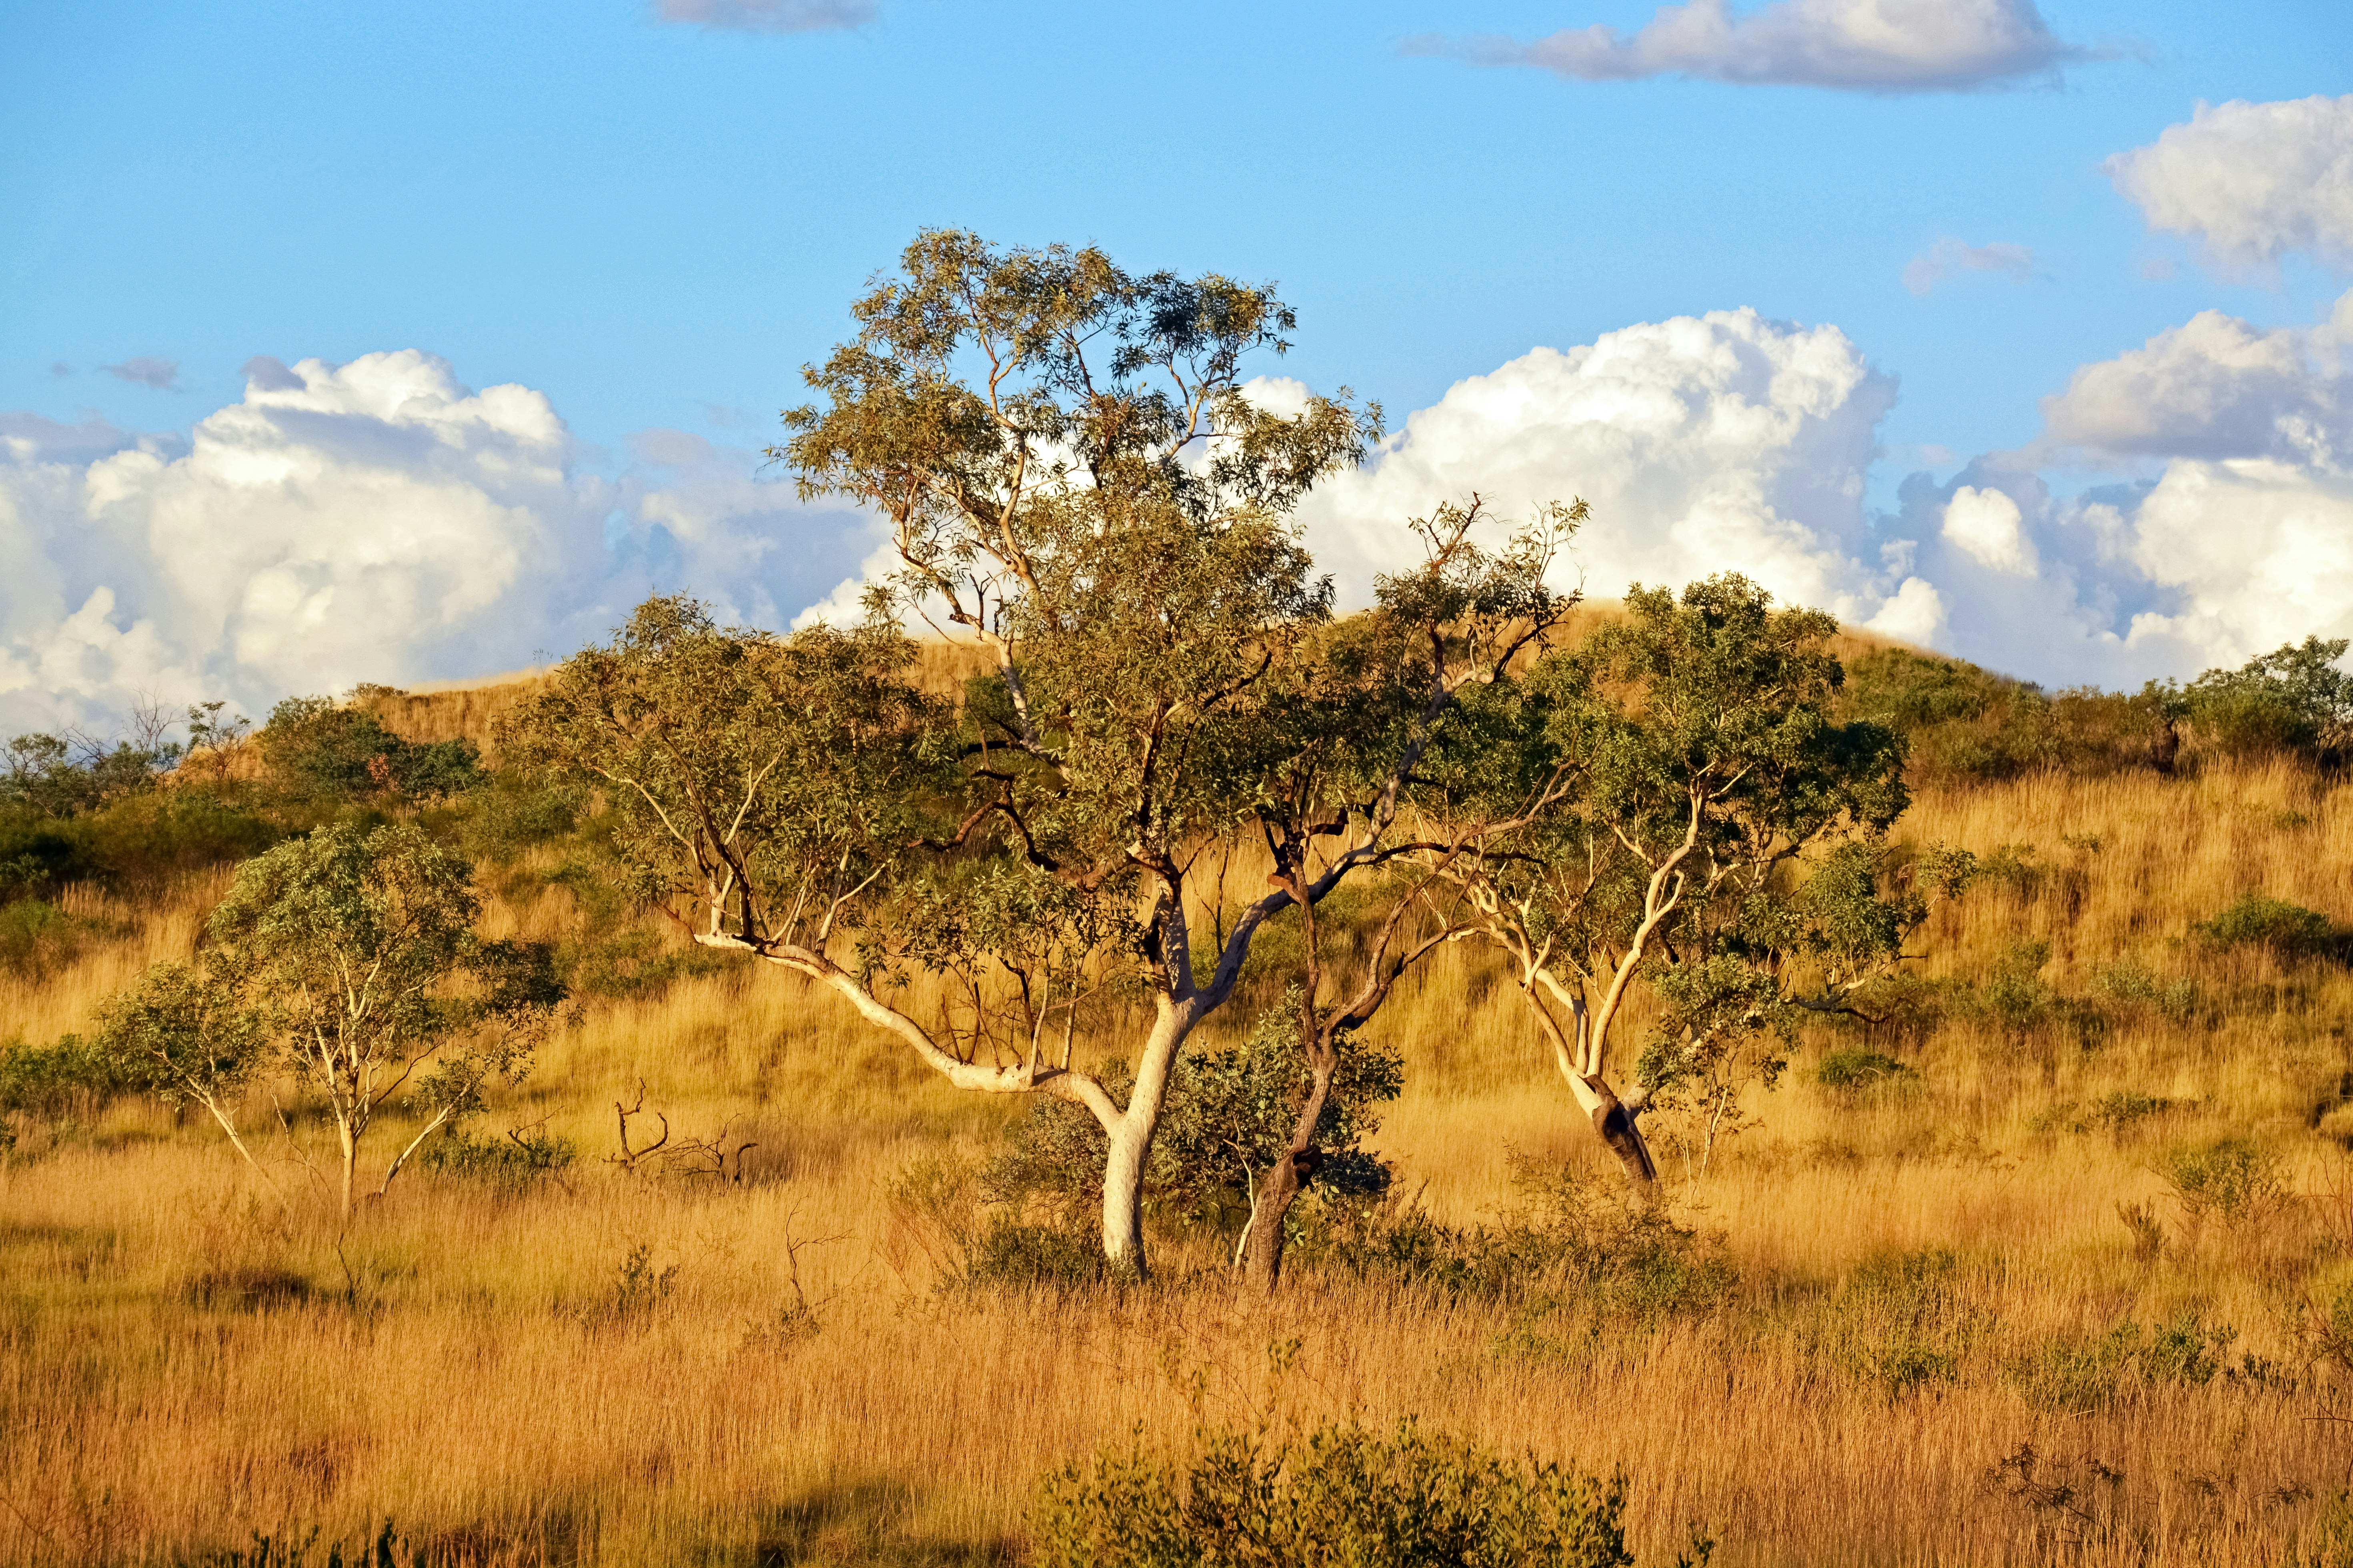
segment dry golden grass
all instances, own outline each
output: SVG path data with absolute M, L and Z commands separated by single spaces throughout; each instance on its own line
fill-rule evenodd
M 887 1191 L 910 1159 L 982 1144 L 1017 1107 L 948 1091 L 820 992 L 748 966 L 679 981 L 661 1002 L 596 1004 L 565 1027 L 491 1125 L 545 1121 L 586 1152 L 563 1180 L 513 1194 L 415 1172 L 340 1239 L 311 1174 L 323 1140 L 301 1116 L 268 1146 L 276 1186 L 248 1178 L 216 1136 L 132 1104 L 0 1169 L 0 1429 L 8 1457 L 0 1560 L 50 1563 L 178 1562 L 288 1527 L 353 1540 L 385 1516 L 459 1562 L 992 1562 L 1017 1555 L 1039 1473 L 1141 1426 L 1148 1446 L 1180 1446 L 1196 1418 L 1398 1416 L 1630 1475 L 1630 1521 L 1644 1562 L 1669 1562 L 1693 1520 L 1712 1528 L 1729 1563 L 2276 1563 L 2347 1482 L 2350 1437 L 2301 1326 L 2348 1272 L 2344 1155 L 2310 1127 L 2346 1099 L 2352 976 L 2336 965 L 2209 952 L 2187 932 L 2241 890 L 2256 888 L 2353 922 L 2353 794 L 2285 765 L 2179 778 L 2041 779 L 1924 795 L 1902 832 L 1990 853 L 2030 843 L 2042 875 L 1983 887 L 1927 932 L 1923 973 L 1976 982 L 2020 942 L 2048 942 L 2047 984 L 2081 997 L 2116 963 L 2196 981 L 2207 1004 L 2186 1020 L 2120 1006 L 2088 1049 L 2063 1030 L 2015 1038 L 1978 1021 L 1947 1022 L 1913 1048 L 1918 1089 L 1848 1103 L 1793 1071 L 1706 1179 L 1676 1181 L 1676 1213 L 1724 1238 L 1740 1284 L 1717 1311 L 1585 1334 L 1578 1310 L 1444 1300 L 1300 1270 L 1271 1305 L 1205 1279 L 1115 1297 L 937 1292 L 933 1262 Z M 1408 1089 L 1376 1142 L 1435 1215 L 1470 1221 L 1505 1208 L 1510 1152 L 1591 1163 L 1596 1152 L 1504 988 L 1471 952 L 1452 951 L 1400 994 L 1377 1026 L 1409 1059 Z M 1821 1349 L 1842 1285 L 1874 1258 L 1949 1247 L 1954 1290 L 1978 1323 L 1952 1373 L 1901 1392 Z M 2031 1405 L 2012 1370 L 2043 1348 L 2195 1312 L 2240 1331 L 2226 1359 L 2269 1358 L 2277 1371 L 2189 1384 L 2126 1382 L 2081 1414 Z M 0 979 L 0 1037 L 53 1038 L 153 957 L 187 951 L 217 883 L 140 910 L 79 896 L 99 935 L 46 977 Z M 2137 1259 L 2116 1204 L 2164 1201 L 2158 1151 L 2232 1132 L 2283 1150 L 2300 1199 L 2263 1223 L 2173 1231 L 2164 1257 Z M 756 1141 L 744 1183 L 626 1176 L 610 1166 L 615 1101 L 638 1083 L 681 1132 Z M 2085 1484 L 2105 1530 L 2073 1548 L 2066 1517 L 1997 1495 L 1986 1473 L 2025 1442 L 2059 1463 L 2111 1466 L 2124 1479 Z M 2125 1089 L 2186 1103 L 2127 1133 L 2037 1131 L 2042 1112 Z M 514 878 L 491 907 L 496 930 L 555 935 L 575 918 L 567 892 Z M 668 1292 L 617 1316 L 629 1258 Z M 783 1315 L 805 1293 L 819 1327 L 796 1335 Z M 1268 1345 L 1296 1336 L 1293 1368 L 1270 1371 Z M 1171 1247 L 1165 1275 L 1207 1265 Z

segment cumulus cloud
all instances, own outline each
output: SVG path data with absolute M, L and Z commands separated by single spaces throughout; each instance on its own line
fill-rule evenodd
M 1942 537 L 1981 564 L 2010 576 L 2034 576 L 2041 567 L 2040 554 L 2024 531 L 2022 511 L 2014 499 L 1999 489 L 1961 486 L 1946 504 L 1941 527 Z
M 2233 100 L 2218 107 L 2199 103 L 2189 122 L 2168 127 L 2152 144 L 2117 154 L 2104 166 L 2118 190 L 2140 206 L 2152 228 L 2191 236 L 2215 267 L 2232 275 L 2271 266 L 2291 251 L 2306 251 L 2339 268 L 2353 267 L 2353 95 L 2259 103 Z
M 1549 500 L 1583 496 L 1594 516 L 1575 544 L 1575 563 L 1590 593 L 1615 597 L 1635 580 L 1675 585 L 1718 572 L 1741 571 L 1781 596 L 1914 637 L 1940 615 L 1929 584 L 1909 586 L 1903 559 L 1884 554 L 1863 508 L 1864 475 L 1876 452 L 1876 428 L 1896 389 L 1837 328 L 1776 322 L 1746 309 L 1630 327 L 1565 352 L 1544 347 L 1452 387 L 1436 405 L 1414 413 L 1367 469 L 1336 479 L 1312 495 L 1302 510 L 1311 546 L 1353 603 L 1368 598 L 1373 574 L 1416 558 L 1404 519 L 1478 491 L 1507 520 Z
M 142 355 L 131 358 L 119 363 L 100 366 L 101 370 L 122 381 L 157 390 L 177 391 L 178 361 L 164 356 Z
M 1630 36 L 1603 25 L 1560 31 L 1540 39 L 1420 37 L 1408 41 L 1408 52 L 1449 55 L 1480 64 L 1532 66 L 1579 80 L 1616 80 L 1674 75 L 1746 84 L 1787 84 L 1890 93 L 1959 90 L 2056 78 L 2061 66 L 2091 55 L 2052 35 L 2032 0 L 1776 0 L 1743 16 L 1733 13 L 1727 0 L 1693 0 L 1663 7 Z
M 1975 247 L 1950 237 L 1940 238 L 1908 262 L 1902 276 L 1905 289 L 1916 297 L 1926 297 L 1945 279 L 1962 272 L 1996 272 L 2021 283 L 2034 277 L 2035 257 L 2031 248 L 2000 241 Z
M 769 33 L 786 33 L 857 28 L 874 19 L 879 10 L 873 0 L 653 0 L 652 14 L 657 22 L 697 25 L 707 29 Z
M 470 390 L 437 355 L 404 350 L 347 363 L 251 361 L 244 398 L 201 419 L 186 438 L 132 437 L 92 416 L 75 426 L 26 415 L 0 416 L 0 546 L 13 570 L 0 578 L 0 720 L 22 727 L 117 710 L 143 692 L 173 703 L 225 696 L 257 712 L 284 694 L 495 671 L 575 647 L 613 626 L 649 589 L 683 587 L 704 594 L 729 616 L 772 623 L 837 579 L 871 547 L 862 518 L 800 506 L 788 485 L 759 477 L 753 454 L 653 431 L 617 478 L 596 472 L 603 457 L 577 442 L 543 394 L 517 384 Z
M 2353 437 L 2353 408 L 2347 396 L 2347 356 L 2353 344 L 2353 293 L 2339 300 L 2329 321 L 2317 326 L 2258 330 L 2242 320 L 2210 310 L 2148 340 L 2142 348 L 2077 369 L 2065 390 L 2042 403 L 2046 427 L 2052 440 L 2111 455 L 2215 459 L 2268 457 L 2293 461 L 2333 462 Z

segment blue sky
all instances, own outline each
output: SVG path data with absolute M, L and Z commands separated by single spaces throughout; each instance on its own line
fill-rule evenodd
M 1633 34 L 1658 7 L 1626 0 L 1149 7 L 880 1 L 863 25 L 782 33 L 660 21 L 647 3 L 71 5 L 23 0 L 0 23 L 0 410 L 170 441 L 242 396 L 252 356 L 340 364 L 389 350 L 439 355 L 464 389 L 515 383 L 542 393 L 580 444 L 564 461 L 579 481 L 662 483 L 640 432 L 682 430 L 733 451 L 758 446 L 799 392 L 797 369 L 843 334 L 851 293 L 923 226 L 960 225 L 1008 243 L 1097 242 L 1124 262 L 1279 279 L 1303 321 L 1284 374 L 1380 398 L 1395 422 L 1541 345 L 1567 350 L 1634 325 L 1749 306 L 1767 321 L 1832 327 L 1898 389 L 1860 469 L 1870 511 L 1895 516 L 1906 475 L 1924 469 L 1947 491 L 1973 458 L 2030 447 L 2072 374 L 2217 309 L 2261 331 L 2323 323 L 2347 279 L 2309 247 L 2234 277 L 2184 235 L 2155 234 L 2102 163 L 2189 120 L 2198 101 L 2270 103 L 2353 89 L 2353 16 L 2323 0 L 2205 5 L 2009 0 L 2079 53 L 2055 67 L 1960 90 L 1912 91 L 1687 79 L 1587 80 L 1533 66 L 1484 64 L 1502 46 L 1599 22 Z M 2044 454 L 2037 471 L 2054 496 L 2160 477 L 2168 453 Z M 2010 251 L 1914 292 L 1905 273 L 1940 243 Z M 528 650 L 465 641 L 399 656 L 404 678 Z M 873 542 L 835 521 L 808 545 L 830 570 Z M 2006 649 L 1947 614 L 1938 636 L 1998 664 Z M 95 577 L 61 564 L 58 604 L 83 608 Z M 782 616 L 817 595 L 796 578 L 764 606 Z M 759 19 L 764 0 L 714 0 L 720 15 Z M 0 635 L 37 636 L 25 605 Z M 222 668 L 184 648 L 183 675 Z M 115 623 L 143 610 L 118 589 Z M 65 677 L 18 679 L 37 698 Z

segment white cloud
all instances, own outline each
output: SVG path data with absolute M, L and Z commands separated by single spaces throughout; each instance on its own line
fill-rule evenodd
M 517 384 L 470 391 L 438 356 L 404 350 L 347 363 L 252 361 L 244 398 L 201 419 L 187 438 L 132 438 L 93 416 L 76 426 L 23 415 L 0 416 L 0 732 L 118 710 L 147 692 L 173 704 L 225 696 L 257 712 L 286 694 L 486 673 L 567 651 L 612 626 L 649 589 L 683 587 L 704 594 L 727 615 L 773 624 L 838 579 L 871 542 L 861 518 L 801 507 L 788 485 L 759 478 L 754 456 L 675 432 L 646 432 L 634 462 L 617 479 L 602 478 L 543 394 Z
M 1941 530 L 1942 537 L 1984 566 L 2014 576 L 2035 576 L 2042 563 L 2034 544 L 2024 533 L 2022 512 L 2014 499 L 2000 489 L 1962 486 L 1946 505 Z
M 873 0 L 652 0 L 652 15 L 658 22 L 694 24 L 708 29 L 769 33 L 789 33 L 859 27 L 874 19 L 879 10 Z
M 1585 497 L 1594 515 L 1575 542 L 1574 565 L 1596 595 L 1617 596 L 1634 579 L 1673 586 L 1718 572 L 1742 571 L 1785 600 L 1819 605 L 1856 622 L 1883 613 L 1905 574 L 1877 561 L 1881 542 L 1871 531 L 1862 503 L 1864 474 L 1875 453 L 1875 427 L 1894 399 L 1894 387 L 1837 328 L 1774 322 L 1745 309 L 1630 327 L 1565 352 L 1543 347 L 1452 388 L 1436 405 L 1414 413 L 1369 468 L 1332 480 L 1309 497 L 1302 512 L 1318 563 L 1336 573 L 1345 602 L 1364 602 L 1375 574 L 1419 558 L 1403 520 L 1476 490 L 1508 521 L 1546 500 Z M 1916 588 L 1900 614 L 1908 628 L 1921 624 L 1928 603 Z
M 1631 36 L 1602 25 L 1563 30 L 1532 42 L 1484 37 L 1456 42 L 1430 37 L 1409 41 L 1409 52 L 1453 55 L 1480 64 L 1534 66 L 1581 80 L 1630 79 L 1672 74 L 1746 84 L 1789 84 L 1882 92 L 1959 90 L 2035 79 L 2055 79 L 2061 66 L 2090 54 L 2054 37 L 2031 0 L 1776 0 L 1743 16 L 1733 14 L 1726 0 L 1693 0 L 1665 6 Z
M 2021 283 L 2034 277 L 2035 258 L 2031 248 L 2001 241 L 1976 247 L 1946 236 L 1912 258 L 1904 270 L 1903 281 L 1909 293 L 1925 298 L 1943 280 L 1957 272 L 1988 271 L 1999 273 Z
M 2353 439 L 2353 407 L 2348 398 L 2346 353 L 2353 347 L 2353 292 L 2339 300 L 2330 321 L 2319 326 L 2258 330 L 2243 321 L 2211 310 L 2149 339 L 2142 348 L 2077 369 L 2064 391 L 2043 401 L 2045 425 L 2052 440 L 2118 456 L 2221 458 L 2267 457 L 2328 462 Z
M 2338 268 L 2353 267 L 2353 95 L 2261 103 L 2234 100 L 2214 107 L 2198 103 L 2189 122 L 2168 127 L 2153 144 L 2116 154 L 2105 166 L 2118 190 L 2140 205 L 2152 227 L 2195 237 L 2211 263 L 2232 275 L 2273 265 L 2290 251 L 2305 250 Z

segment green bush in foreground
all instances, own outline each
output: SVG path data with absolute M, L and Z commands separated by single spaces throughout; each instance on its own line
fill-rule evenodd
M 1272 1440 L 1261 1431 L 1207 1433 L 1189 1461 L 1105 1451 L 1088 1468 L 1073 1464 L 1049 1477 L 1034 1523 L 1035 1563 L 1045 1568 L 1176 1568 L 1180 1565 L 1280 1564 L 1300 1568 L 1393 1568 L 1543 1564 L 1567 1568 L 1624 1568 L 1633 1561 L 1626 1549 L 1622 1516 L 1627 1485 L 1621 1474 L 1607 1481 L 1550 1462 L 1505 1458 L 1463 1438 L 1425 1433 L 1409 1418 L 1385 1436 L 1355 1423 L 1328 1425 L 1304 1438 Z

